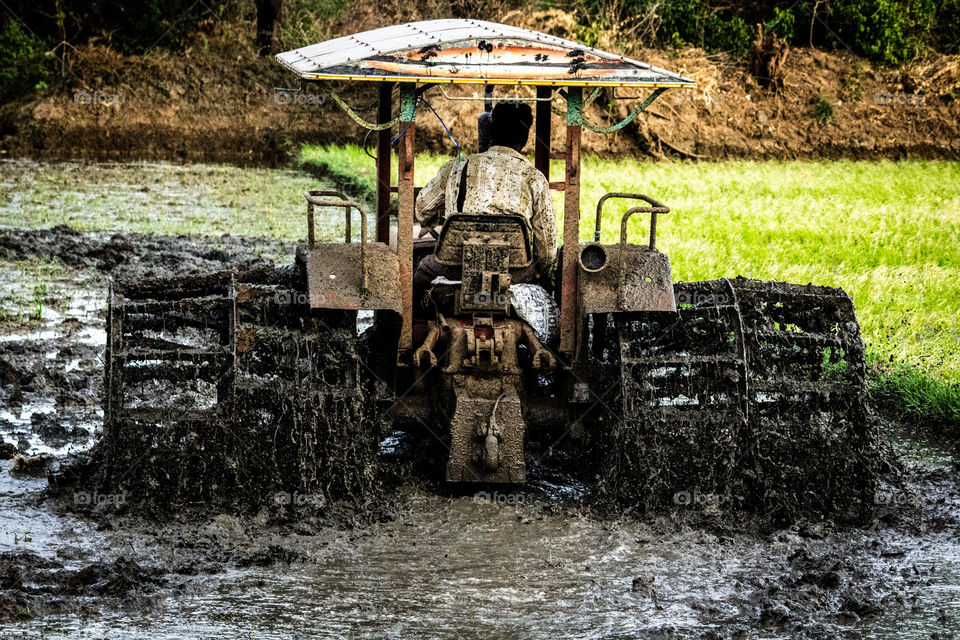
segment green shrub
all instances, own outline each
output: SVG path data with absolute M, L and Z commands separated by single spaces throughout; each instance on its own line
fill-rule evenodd
M 9 19 L 0 30 L 0 103 L 7 102 L 36 89 L 45 87 L 45 79 L 49 73 L 51 59 L 44 44 L 23 28 L 17 20 Z
M 778 7 L 774 7 L 774 18 L 765 24 L 766 29 L 775 33 L 783 40 L 789 43 L 794 42 L 795 30 L 795 16 L 791 8 L 782 10 Z
M 280 26 L 280 41 L 283 47 L 291 49 L 312 44 L 318 40 L 344 34 L 335 34 L 330 32 L 330 28 L 333 21 L 343 16 L 350 4 L 350 0 L 300 0 L 296 2 L 289 2 L 285 5 Z
M 833 117 L 833 108 L 830 102 L 822 98 L 821 97 L 814 107 L 814 116 L 818 123 L 822 124 L 826 124 L 832 121 Z
M 668 0 L 662 4 L 655 2 L 647 4 L 648 11 L 659 7 L 661 20 L 660 35 L 671 40 L 679 38 L 688 43 L 710 50 L 720 50 L 727 51 L 736 56 L 742 57 L 746 55 L 753 39 L 753 29 L 741 17 L 729 15 L 729 12 L 714 9 L 703 0 Z
M 845 47 L 860 55 L 885 64 L 899 64 L 916 58 L 931 50 L 955 54 L 960 48 L 960 0 L 833 0 L 828 3 L 816 3 L 812 0 L 722 4 L 714 0 L 579 0 L 577 14 L 585 32 L 595 42 L 603 25 L 600 16 L 618 15 L 621 20 L 636 20 L 638 16 L 654 16 L 659 24 L 655 41 L 662 46 L 674 46 L 679 42 L 688 43 L 710 50 L 723 50 L 741 58 L 748 53 L 754 36 L 754 24 L 763 24 L 788 43 L 802 45 L 809 43 L 809 25 L 813 22 L 813 46 Z M 815 19 L 813 13 L 814 5 L 818 8 Z
M 935 22 L 938 3 L 933 0 L 841 0 L 831 4 L 827 23 L 835 31 L 838 45 L 849 47 L 858 53 L 884 64 L 898 64 L 914 59 L 924 52 Z

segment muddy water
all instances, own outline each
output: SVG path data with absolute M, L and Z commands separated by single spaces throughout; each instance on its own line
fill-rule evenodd
M 0 581 L 0 613 L 10 599 L 20 614 L 0 621 L 0 638 L 205 637 L 228 638 L 353 637 L 567 637 L 590 638 L 697 637 L 795 638 L 800 637 L 925 638 L 960 630 L 960 501 L 952 458 L 941 449 L 892 431 L 889 439 L 906 466 L 902 484 L 879 494 L 879 519 L 870 527 L 843 530 L 828 523 L 799 523 L 785 530 L 768 531 L 738 517 L 683 511 L 642 522 L 606 522 L 584 516 L 575 504 L 583 488 L 556 470 L 542 470 L 518 493 L 451 494 L 427 481 L 415 480 L 404 486 L 390 519 L 367 527 L 345 530 L 315 522 L 278 525 L 261 518 L 217 516 L 201 522 L 147 523 L 134 519 L 83 519 L 44 497 L 45 478 L 11 474 L 12 460 L 0 461 L 0 555 L 30 553 L 56 566 L 25 573 L 19 591 Z M 214 268 L 218 261 L 289 255 L 289 248 L 264 240 L 238 242 L 149 238 L 128 233 L 124 252 L 109 251 L 109 234 L 91 231 L 78 238 L 54 230 L 35 237 L 16 236 L 0 266 L 0 437 L 28 456 L 46 454 L 58 459 L 91 446 L 99 428 L 103 338 L 102 302 L 110 273 L 190 267 Z M 92 251 L 75 261 L 69 247 L 101 245 L 109 260 Z M 111 180 L 123 180 L 122 166 L 111 165 Z M 125 563 L 120 579 L 105 569 Z M 395 438 L 383 444 L 387 453 L 398 444 Z M 132 184 L 143 167 L 129 169 Z

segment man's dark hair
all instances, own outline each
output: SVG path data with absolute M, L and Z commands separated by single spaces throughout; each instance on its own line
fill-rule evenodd
M 517 102 L 500 102 L 494 108 L 492 114 L 492 126 L 491 137 L 494 145 L 516 148 L 522 148 L 526 143 L 529 131 L 533 121 L 532 110 L 528 104 Z

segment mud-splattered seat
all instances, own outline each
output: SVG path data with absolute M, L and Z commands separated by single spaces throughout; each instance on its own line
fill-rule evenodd
M 532 264 L 533 254 L 529 223 L 523 216 L 511 214 L 471 214 L 460 213 L 451 216 L 446 220 L 434 251 L 435 260 L 440 264 L 460 268 L 461 278 L 459 282 L 451 280 L 435 281 L 430 295 L 439 308 L 450 308 L 451 302 L 455 313 L 483 312 L 509 314 L 510 308 L 509 288 L 512 282 L 511 271 L 528 268 Z

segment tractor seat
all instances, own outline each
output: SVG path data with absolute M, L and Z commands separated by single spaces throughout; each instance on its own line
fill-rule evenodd
M 489 239 L 494 242 L 502 242 L 509 245 L 509 269 L 525 268 L 532 263 L 533 258 L 530 228 L 528 220 L 521 215 L 513 214 L 472 214 L 458 213 L 448 217 L 444 224 L 434 251 L 435 258 L 440 264 L 459 267 L 463 265 L 464 242 Z
M 508 214 L 461 214 L 451 215 L 445 223 L 434 251 L 434 259 L 440 264 L 455 268 L 460 273 L 460 281 L 435 278 L 430 294 L 437 307 L 449 309 L 452 304 L 455 314 L 480 312 L 506 315 L 510 313 L 509 288 L 512 282 L 511 273 L 531 266 L 533 259 L 529 223 L 523 216 Z

